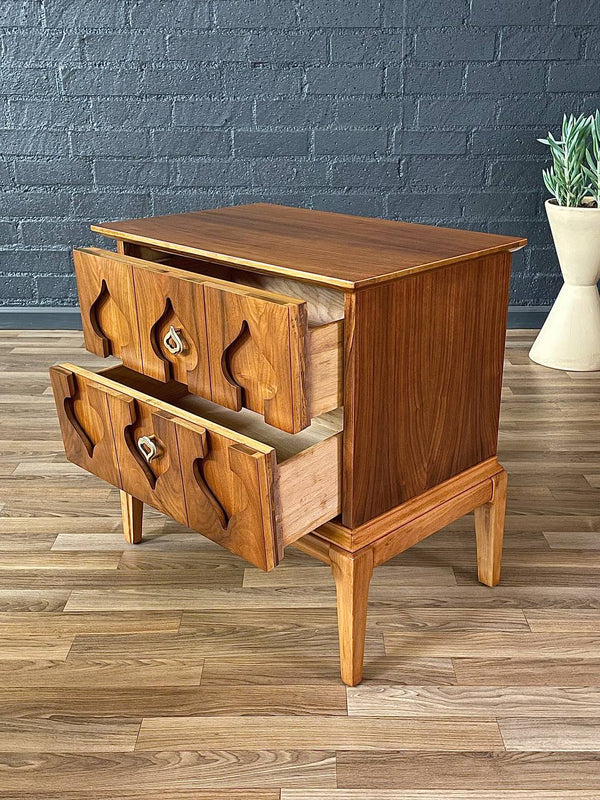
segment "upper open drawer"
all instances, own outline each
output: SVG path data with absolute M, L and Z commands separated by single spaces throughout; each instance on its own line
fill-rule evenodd
M 341 406 L 342 320 L 312 327 L 308 322 L 305 300 L 96 248 L 74 250 L 74 258 L 86 348 L 100 356 L 119 356 L 127 366 L 160 381 L 175 380 L 187 384 L 192 392 L 235 411 L 245 407 L 262 414 L 266 422 L 285 431 L 298 432 L 309 425 L 311 418 Z

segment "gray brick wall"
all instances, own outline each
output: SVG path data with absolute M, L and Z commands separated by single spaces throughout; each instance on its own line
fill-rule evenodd
M 588 111 L 600 105 L 600 15 L 595 0 L 241 0 L 6 0 L 0 3 L 0 303 L 11 305 L 73 305 L 76 301 L 69 251 L 72 246 L 102 242 L 87 230 L 91 221 L 174 212 L 258 200 L 528 236 L 532 245 L 516 259 L 511 301 L 518 304 L 545 304 L 554 298 L 560 279 L 544 214 L 540 169 L 548 154 L 535 138 L 558 125 L 563 112 Z

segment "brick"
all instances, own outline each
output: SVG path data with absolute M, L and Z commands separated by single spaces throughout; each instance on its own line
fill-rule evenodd
M 562 285 L 562 279 L 560 275 L 534 275 L 526 273 L 513 273 L 511 280 L 511 285 L 509 302 L 514 303 L 518 302 L 523 303 L 523 298 L 535 298 L 535 304 L 542 305 L 550 305 L 555 299 Z
M 214 186 L 235 187 L 248 187 L 250 183 L 250 163 L 237 159 L 233 161 L 181 161 L 176 164 L 177 175 L 175 183 L 177 186 L 202 187 L 210 188 Z
M 396 132 L 394 152 L 405 155 L 419 154 L 423 155 L 446 154 L 461 154 L 466 152 L 466 134 L 462 132 L 440 131 L 415 131 L 405 130 Z
M 135 0 L 130 13 L 131 27 L 152 29 L 161 28 L 206 28 L 210 26 L 210 8 L 207 0 Z
M 302 71 L 299 67 L 289 68 L 274 68 L 261 65 L 251 66 L 237 66 L 225 65 L 223 72 L 224 91 L 232 96 L 253 98 L 262 95 L 299 95 L 301 90 Z
M 3 246 L 17 243 L 18 239 L 18 228 L 16 222 L 0 222 L 0 245 Z
M 412 94 L 449 94 L 461 92 L 464 68 L 460 63 L 441 67 L 407 67 L 405 75 L 405 92 Z M 402 87 L 400 71 L 388 70 L 388 83 L 385 91 L 401 91 Z
M 360 195 L 338 194 L 317 194 L 312 196 L 312 207 L 319 210 L 348 214 L 372 217 L 383 217 L 383 200 L 380 196 L 371 194 Z
M 125 160 L 121 159 L 98 159 L 94 165 L 94 172 L 97 186 L 168 186 L 174 182 L 175 172 L 175 166 L 169 162 L 151 159 Z
M 532 29 L 507 28 L 502 31 L 500 50 L 500 60 L 559 60 L 564 59 L 571 60 L 578 59 L 581 43 L 580 36 L 574 31 L 566 28 Z
M 163 194 L 159 193 L 155 194 L 154 201 L 154 213 L 158 215 L 166 214 L 179 213 L 223 206 L 227 206 L 232 204 L 232 199 L 231 192 L 198 191 L 190 192 L 185 192 L 179 189 L 176 193 Z
M 464 158 L 445 158 L 419 157 L 415 156 L 407 159 L 404 169 L 403 186 L 412 189 L 421 190 L 425 189 L 440 190 L 451 188 L 476 187 L 480 188 L 484 182 L 484 161 Z
M 41 23 L 41 4 L 35 0 L 11 0 L 0 4 L 0 27 L 35 27 Z
M 92 104 L 92 112 L 95 128 L 117 128 L 123 130 L 144 128 L 169 127 L 171 120 L 171 104 L 162 100 L 105 99 L 99 100 L 93 99 Z
M 4 48 L 3 60 L 26 61 L 36 65 L 42 62 L 81 61 L 81 51 L 79 39 L 76 35 L 62 32 L 46 31 L 39 31 L 22 31 L 14 33 L 7 33 L 3 36 Z
M 339 66 L 322 66 L 309 68 L 307 72 L 307 91 L 311 94 L 341 94 L 345 95 L 358 94 L 380 94 L 382 86 L 382 71 L 379 67 Z
M 338 122 L 343 125 L 382 127 L 396 126 L 400 121 L 402 116 L 403 106 L 402 102 L 395 98 L 378 97 L 365 99 L 359 98 L 348 100 L 339 101 L 338 108 Z
M 379 0 L 345 0 L 341 3 L 336 0 L 304 0 L 299 5 L 298 10 L 301 27 L 379 27 L 380 21 Z
M 130 193 L 109 191 L 105 192 L 93 191 L 73 195 L 74 216 L 93 221 L 104 219 L 124 219 L 151 215 L 151 201 L 148 193 Z
M 189 32 L 185 31 L 167 35 L 167 51 L 169 60 L 197 61 L 204 62 L 237 61 L 245 59 L 247 42 L 249 34 L 235 33 L 228 31 L 199 31 Z
M 173 125 L 178 126 L 189 126 L 200 125 L 204 127 L 249 126 L 252 122 L 252 106 L 250 101 L 224 101 L 209 99 L 196 100 L 175 101 L 173 111 Z
M 531 272 L 545 274 L 560 275 L 560 268 L 555 248 L 553 246 L 546 249 L 536 248 L 531 249 L 529 255 L 529 268 Z
M 315 130 L 314 146 L 316 155 L 324 155 L 328 154 L 339 155 L 370 155 L 375 156 L 385 153 L 387 146 L 387 134 L 381 131 L 339 130 Z
M 453 28 L 443 29 L 425 29 L 417 31 L 415 54 L 416 59 L 422 61 L 487 61 L 493 59 L 495 48 L 495 33 L 486 30 Z
M 68 153 L 68 138 L 67 133 L 50 132 L 42 131 L 16 130 L 0 130 L 0 152 L 4 155 L 59 155 Z
M 150 95 L 202 94 L 207 94 L 219 91 L 221 83 L 220 73 L 218 69 L 199 65 L 193 65 L 186 68 L 176 69 L 149 69 L 145 71 L 141 82 L 143 91 Z
M 327 163 L 284 158 L 270 159 L 265 158 L 252 161 L 252 177 L 254 185 L 270 187 L 275 186 L 327 186 L 329 182 L 328 177 L 329 167 Z
M 24 185 L 37 186 L 86 185 L 91 185 L 93 179 L 91 166 L 87 161 L 73 158 L 58 158 L 50 161 L 46 160 L 30 159 L 15 162 L 16 183 Z
M 600 108 L 600 92 L 596 93 L 584 94 L 581 99 L 578 111 L 581 113 L 590 114 L 594 114 L 596 109 Z M 560 95 L 556 96 L 560 98 Z
M 90 105 L 87 100 L 71 100 L 55 98 L 48 100 L 32 99 L 22 100 L 10 98 L 9 103 L 9 111 L 12 125 L 17 128 L 32 128 L 38 130 L 68 130 L 75 126 L 79 128 L 91 125 L 91 116 Z
M 256 118 L 258 126 L 282 126 L 289 128 L 326 125 L 331 123 L 335 120 L 334 100 L 329 98 L 315 97 L 302 99 L 288 98 L 283 99 L 261 100 L 256 100 Z
M 395 33 L 379 33 L 359 31 L 334 32 L 331 37 L 331 53 L 332 61 L 355 63 L 361 63 L 385 60 L 386 64 L 400 63 L 402 59 L 402 53 L 408 51 L 410 37 L 408 33 L 401 32 Z
M 412 194 L 393 195 L 388 198 L 388 211 L 392 218 L 402 220 L 445 219 L 459 217 L 461 213 L 462 203 L 459 195 L 433 193 L 429 194 L 424 194 L 410 193 Z
M 554 95 L 546 93 L 539 95 L 527 95 L 526 97 L 506 98 L 501 101 L 498 119 L 499 125 L 516 125 L 551 126 L 560 125 L 565 108 L 570 107 L 571 97 L 567 100 L 561 95 Z
M 419 99 L 418 116 L 419 126 L 445 129 L 456 128 L 464 129 L 473 126 L 492 126 L 495 119 L 497 102 L 495 98 L 475 96 L 467 96 L 450 99 L 437 97 Z
M 518 0 L 518 2 L 498 2 L 498 0 L 471 0 L 471 14 L 470 21 L 476 25 L 512 25 L 516 26 L 549 24 L 552 20 L 552 3 L 547 0 Z
M 31 190 L 25 191 L 21 189 L 18 191 L 0 192 L 0 217 L 17 218 L 44 216 L 48 217 L 63 216 L 70 213 L 70 192 L 55 190 L 48 192 L 44 192 L 37 190 Z
M 332 164 L 332 186 L 371 186 L 375 187 L 388 186 L 397 186 L 400 181 L 400 174 L 398 162 L 394 161 L 378 162 L 374 161 L 368 162 L 340 162 Z
M 262 33 L 248 35 L 245 44 L 245 56 L 250 61 L 273 62 L 302 62 L 314 63 L 327 60 L 327 38 L 324 33 L 317 32 L 303 33 L 283 33 L 261 32 Z M 234 60 L 240 60 L 239 56 Z
M 217 0 L 215 6 L 216 26 L 228 28 L 257 28 L 261 27 L 270 28 L 292 28 L 296 26 L 296 20 L 295 3 L 291 0 L 247 0 L 241 4 L 238 0 Z
M 441 26 L 446 25 L 460 25 L 468 14 L 468 0 L 456 0 L 452 3 L 445 0 L 384 0 L 384 26 L 404 28 L 405 24 L 410 26 L 429 25 Z
M 205 131 L 194 129 L 185 130 L 179 129 L 175 131 L 157 131 L 153 133 L 154 150 L 157 155 L 177 156 L 186 155 L 194 156 L 203 155 L 210 155 L 222 157 L 230 155 L 231 143 L 229 133 L 218 131 Z
M 109 33 L 97 34 L 84 34 L 83 39 L 83 52 L 88 60 L 96 62 L 115 62 L 119 63 L 144 62 L 154 62 L 163 60 L 166 56 L 166 38 L 164 34 L 154 31 L 117 31 L 113 31 Z
M 150 150 L 150 134 L 145 131 L 122 131 L 100 132 L 92 131 L 83 133 L 74 132 L 70 134 L 72 151 L 74 155 L 88 155 L 100 157 L 113 155 L 128 156 L 140 156 L 147 155 Z
M 14 64 L 3 63 L 0 67 L 0 84 L 3 96 L 12 94 L 28 96 L 40 94 L 48 94 L 57 87 L 51 72 L 48 68 L 21 67 Z
M 55 220 L 49 221 L 45 220 L 25 221 L 21 224 L 23 241 L 26 246 L 44 245 L 81 246 L 90 246 L 93 235 L 89 229 L 90 223 L 86 221 L 71 220 Z M 67 271 L 51 263 L 43 256 L 47 254 L 41 253 L 38 272 L 42 273 L 46 272 Z M 61 259 L 60 263 L 63 264 L 64 260 L 61 253 Z
M 546 162 L 527 161 L 520 159 L 513 161 L 501 161 L 493 164 L 491 170 L 491 185 L 495 187 L 506 187 L 520 190 L 541 184 L 542 179 L 541 174 L 542 168 L 547 166 Z
M 2 292 L 0 305 L 24 304 L 34 300 L 35 293 L 34 279 L 21 276 L 14 277 L 10 276 L 3 276 L 1 281 L 2 285 Z
M 141 90 L 141 75 L 139 70 L 119 69 L 112 69 L 100 67 L 89 67 L 84 68 L 72 67 L 61 67 L 60 72 L 63 87 L 65 94 L 75 96 L 83 96 L 98 95 L 102 96 L 137 95 Z
M 39 301 L 41 305 L 47 304 L 72 305 L 76 303 L 77 299 L 77 288 L 74 276 L 62 276 L 58 277 L 50 276 L 41 276 L 36 278 L 37 290 Z
M 236 131 L 234 135 L 234 143 L 236 156 L 245 156 L 250 157 L 288 155 L 308 155 L 308 133 L 297 131 Z
M 10 169 L 8 164 L 4 161 L 0 161 L 0 185 L 6 186 L 12 183 L 12 178 Z
M 122 26 L 125 22 L 124 0 L 103 0 L 100 6 L 96 0 L 46 0 L 44 5 L 46 24 L 48 28 L 73 28 L 79 30 L 89 28 L 117 28 Z
M 565 64 L 557 63 L 550 66 L 549 80 L 548 85 L 548 91 L 553 92 L 581 92 L 588 91 L 592 92 L 598 90 L 599 82 L 600 66 L 596 64 Z
M 545 152 L 544 147 L 536 139 L 544 134 L 543 128 L 536 129 L 487 130 L 475 131 L 472 137 L 472 151 L 476 154 L 498 154 L 521 155 L 540 155 Z
M 507 219 L 525 217 L 530 217 L 536 214 L 539 202 L 539 192 L 518 192 L 513 189 L 512 191 L 500 192 L 496 191 L 492 192 L 482 191 L 470 194 L 465 198 L 464 213 L 466 217 L 482 217 L 486 219 L 490 217 Z
M 598 26 L 598 7 L 597 0 L 557 0 L 556 13 L 556 24 L 568 26 Z
M 503 63 L 479 64 L 469 64 L 467 74 L 467 92 L 480 93 L 504 94 L 528 92 L 542 92 L 545 84 L 545 68 L 543 64 L 529 63 L 501 62 Z
M 277 190 L 269 192 L 262 190 L 260 194 L 251 192 L 245 193 L 234 192 L 232 196 L 232 201 L 234 205 L 253 203 L 268 203 L 298 207 L 310 207 L 310 193 L 306 190 L 298 190 L 294 192 L 291 191 Z

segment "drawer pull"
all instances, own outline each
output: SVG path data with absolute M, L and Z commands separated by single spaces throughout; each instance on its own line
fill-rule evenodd
M 141 436 L 137 442 L 138 449 L 145 459 L 148 464 L 158 456 L 158 447 L 154 436 Z
M 163 343 L 166 348 L 171 354 L 176 355 L 182 353 L 185 348 L 183 340 L 181 337 L 181 332 L 179 329 L 175 329 L 172 324 L 163 339 Z

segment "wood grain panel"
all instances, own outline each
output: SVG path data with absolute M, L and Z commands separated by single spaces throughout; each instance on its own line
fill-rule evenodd
M 465 470 L 496 455 L 510 265 L 510 255 L 500 254 L 408 277 L 393 284 L 362 291 L 347 299 L 345 331 L 344 450 L 344 481 L 343 524 L 352 529 Z
M 121 263 L 118 257 L 108 251 L 102 251 L 102 257 L 89 249 L 74 250 L 73 254 L 81 311 L 82 323 L 86 348 L 91 352 L 104 357 L 111 355 L 121 358 L 124 364 L 133 369 L 141 370 L 142 362 L 135 310 L 136 305 L 132 269 L 130 265 Z
M 518 249 L 527 243 L 521 238 L 367 218 L 260 203 L 180 214 L 92 225 L 92 230 L 124 241 L 152 245 L 164 250 L 190 254 L 263 272 L 293 277 L 330 286 L 350 289 L 390 280 L 395 277 L 488 253 Z

